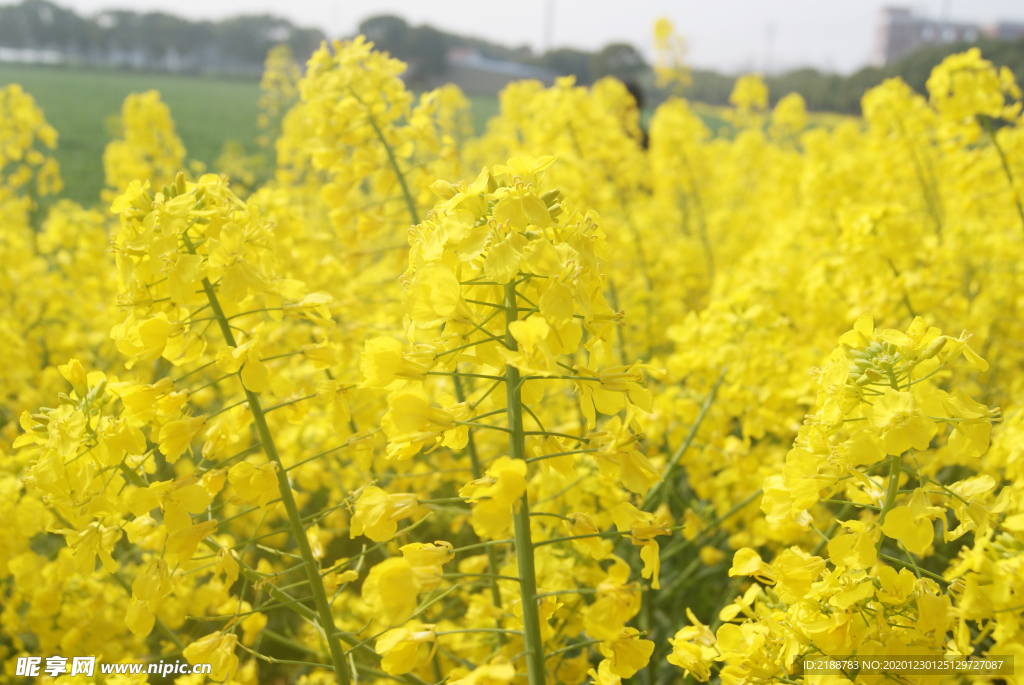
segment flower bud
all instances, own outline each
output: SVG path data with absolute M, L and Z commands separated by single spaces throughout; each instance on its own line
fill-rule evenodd
M 88 391 L 87 375 L 81 363 L 76 359 L 71 359 L 66 365 L 62 365 L 58 367 L 60 373 L 73 387 L 79 398 L 84 398 Z
M 108 381 L 104 378 L 98 382 L 97 385 L 88 392 L 87 396 L 90 402 L 94 401 L 104 395 Z

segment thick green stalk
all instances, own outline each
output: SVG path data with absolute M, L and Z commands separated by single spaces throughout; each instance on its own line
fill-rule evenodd
M 349 671 L 338 635 L 330 604 L 291 488 L 287 473 L 278 453 L 257 394 L 242 386 L 244 390 L 262 446 L 268 458 L 278 466 L 277 475 L 279 490 L 300 555 L 305 565 L 313 599 L 319 615 L 319 621 L 327 640 L 336 676 L 340 685 L 348 685 L 350 681 Z M 226 342 L 229 346 L 236 346 L 232 330 L 218 299 L 215 289 L 208 279 L 204 277 L 202 284 Z M 192 247 L 186 236 L 186 244 Z
M 890 461 L 889 480 L 888 486 L 884 503 L 879 515 L 878 524 L 880 528 L 883 524 L 887 514 L 894 506 L 896 497 L 899 489 L 899 484 L 902 468 L 902 456 L 892 456 Z M 885 537 L 881 532 L 879 538 L 875 548 L 880 549 Z
M 1021 202 L 1007 158 L 1003 149 L 997 139 L 996 134 L 991 121 L 988 117 L 981 117 L 983 125 L 1000 159 L 1003 170 L 1013 194 L 1016 208 L 1023 225 L 1024 223 L 1024 207 Z
M 684 150 L 680 149 L 680 157 L 687 170 L 690 180 L 690 184 L 693 189 L 692 198 L 696 209 L 698 233 L 704 252 L 707 266 L 709 283 L 714 283 L 715 269 L 713 251 L 707 231 L 707 222 L 703 208 L 703 204 L 695 172 L 688 156 Z
M 933 171 L 930 177 L 923 159 L 919 159 L 916 147 L 906 131 L 901 118 L 897 117 L 896 124 L 910 151 L 911 157 L 928 211 L 934 222 L 937 236 L 941 239 L 943 219 Z
M 524 650 L 527 662 L 527 674 L 530 685 L 546 685 L 545 664 L 538 606 L 533 544 L 531 534 L 528 494 L 524 492 L 518 510 L 514 514 L 514 537 L 517 558 L 523 622 Z M 525 436 L 523 425 L 519 370 L 510 364 L 506 364 L 507 415 L 508 419 L 510 458 L 526 461 Z M 508 329 L 510 324 L 518 319 L 518 308 L 514 281 L 505 285 L 506 345 L 513 350 L 517 349 L 516 340 Z
M 473 431 L 469 430 L 466 450 L 470 460 L 471 472 L 474 479 L 479 479 L 483 476 L 483 472 L 476 447 Z M 497 555 L 497 551 L 494 546 L 489 545 L 485 548 L 488 561 L 488 574 L 496 575 L 499 571 L 499 565 Z M 492 578 L 490 582 L 492 598 L 495 607 L 501 610 L 502 604 L 500 589 L 496 579 Z M 456 398 L 459 403 L 465 402 L 466 398 L 459 375 L 453 375 Z M 500 635 L 499 639 L 504 643 L 504 635 Z

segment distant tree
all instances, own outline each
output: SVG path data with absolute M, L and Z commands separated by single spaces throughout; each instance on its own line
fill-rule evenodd
M 406 40 L 409 27 L 406 21 L 400 17 L 393 15 L 379 15 L 367 19 L 359 24 L 358 31 L 372 41 L 381 49 L 386 50 L 397 56 L 396 50 L 401 50 Z
M 591 72 L 593 53 L 569 48 L 563 48 L 547 52 L 529 61 L 533 64 L 550 69 L 560 75 L 575 75 L 578 84 L 589 85 L 593 83 L 594 79 Z
M 205 71 L 259 74 L 268 50 L 276 44 L 286 43 L 300 61 L 304 61 L 324 38 L 322 31 L 297 27 L 287 20 L 267 15 L 237 17 L 218 22 L 192 21 L 160 12 L 140 13 L 129 10 L 108 10 L 93 18 L 84 18 L 47 0 L 24 0 L 20 4 L 0 6 L 0 47 L 50 49 L 63 52 L 70 61 L 112 66 L 181 71 Z
M 920 94 L 926 94 L 926 82 L 933 68 L 949 55 L 976 46 L 980 48 L 983 56 L 998 67 L 1007 66 L 1021 83 L 1024 78 L 1024 41 L 1003 41 L 988 39 L 981 39 L 971 43 L 959 43 L 925 46 L 884 67 L 866 67 L 848 76 L 822 73 L 812 69 L 803 69 L 767 79 L 773 102 L 791 92 L 798 92 L 805 98 L 808 108 L 812 110 L 859 114 L 861 99 L 865 91 L 890 78 L 899 77 Z
M 89 37 L 87 22 L 73 12 L 45 0 L 26 0 L 21 4 L 0 7 L 0 45 L 8 47 L 23 48 L 39 48 L 60 49 L 69 45 L 77 48 L 88 43 Z
M 736 78 L 712 71 L 695 69 L 691 71 L 692 83 L 685 91 L 686 97 L 692 100 L 718 105 L 724 105 L 728 103 L 728 99 Z
M 409 68 L 405 78 L 410 84 L 421 87 L 434 83 L 447 67 L 447 52 L 450 46 L 450 36 L 430 26 L 411 27 L 403 18 L 392 15 L 380 15 L 365 20 L 359 26 L 359 32 L 375 43 L 376 47 L 407 63 Z
M 449 47 L 447 35 L 429 26 L 419 26 L 409 32 L 409 45 L 410 57 L 416 68 L 416 82 L 425 84 L 431 83 L 441 76 L 447 67 L 447 54 Z
M 267 51 L 276 44 L 287 44 L 301 65 L 325 38 L 321 30 L 300 28 L 283 19 L 267 15 L 236 17 L 217 22 L 192 21 L 168 14 L 112 10 L 87 19 L 48 0 L 22 0 L 21 4 L 0 6 L 0 47 L 58 50 L 64 52 L 70 61 L 132 68 L 260 74 Z M 509 47 L 474 37 L 446 33 L 428 25 L 413 26 L 397 15 L 377 15 L 362 22 L 358 29 L 379 47 L 410 65 L 405 77 L 413 88 L 430 88 L 443 81 L 450 49 L 467 47 L 489 58 L 545 67 L 561 75 L 574 74 L 581 85 L 588 85 L 608 74 L 640 88 L 653 106 L 666 97 L 668 92 L 654 88 L 652 69 L 633 46 L 623 43 L 610 44 L 597 53 L 565 48 L 534 56 L 527 46 Z M 867 67 L 847 76 L 805 68 L 766 78 L 772 104 L 791 92 L 801 93 L 809 110 L 858 114 L 863 93 L 888 78 L 899 77 L 923 95 L 930 71 L 948 55 L 976 45 L 997 67 L 1006 66 L 1024 83 L 1024 40 L 1011 42 L 983 38 L 974 42 L 925 46 L 885 67 Z M 689 99 L 725 106 L 736 77 L 706 70 L 694 70 L 685 94 Z
M 614 43 L 606 46 L 591 59 L 591 75 L 595 80 L 605 76 L 613 76 L 621 80 L 636 79 L 649 68 L 642 56 L 633 46 L 625 43 Z

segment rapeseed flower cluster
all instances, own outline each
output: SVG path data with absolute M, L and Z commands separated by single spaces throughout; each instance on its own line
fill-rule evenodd
M 105 662 L 184 658 L 214 672 L 175 678 L 175 685 L 382 682 L 518 685 L 642 682 L 837 683 L 864 677 L 804 675 L 803 660 L 822 655 L 1014 655 L 1024 659 L 1024 354 L 1021 94 L 1011 75 L 972 50 L 946 59 L 931 75 L 926 97 L 894 79 L 864 94 L 862 121 L 809 115 L 797 94 L 769 106 L 769 91 L 756 75 L 739 79 L 719 133 L 678 93 L 655 110 L 645 149 L 638 110 L 622 83 L 511 83 L 485 132 L 470 134 L 467 99 L 452 85 L 416 96 L 403 85 L 401 63 L 361 38 L 320 48 L 302 71 L 281 48 L 270 52 L 260 109 L 263 161 L 224 154 L 234 179 L 189 162 L 168 109 L 153 92 L 130 96 L 104 158 L 107 189 L 94 209 L 50 198 L 61 189 L 54 132 L 30 96 L 15 86 L 0 91 L 0 254 L 5 264 L 0 330 L 9 356 L 0 377 L 0 558 L 0 663 L 10 679 L 18 656 L 57 653 L 99 656 Z M 684 45 L 665 21 L 655 29 L 661 79 L 685 86 Z M 120 685 L 151 682 L 144 673 L 105 680 Z M 46 676 L 41 682 L 83 683 L 83 677 Z

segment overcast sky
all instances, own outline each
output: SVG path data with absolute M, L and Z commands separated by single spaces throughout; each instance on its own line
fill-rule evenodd
M 868 64 L 881 7 L 891 5 L 908 6 L 931 18 L 986 23 L 998 20 L 1024 21 L 1024 0 L 913 0 L 909 2 L 878 0 L 629 0 L 517 0 L 513 3 L 479 0 L 55 0 L 88 15 L 107 9 L 159 10 L 195 18 L 221 18 L 238 14 L 269 13 L 286 16 L 300 25 L 319 27 L 332 37 L 352 34 L 362 19 L 386 12 L 403 16 L 413 24 L 428 23 L 442 30 L 485 38 L 511 45 L 528 44 L 536 50 L 546 47 L 546 17 L 551 7 L 553 45 L 595 49 L 611 42 L 626 41 L 648 53 L 653 23 L 660 15 L 669 17 L 688 40 L 691 64 L 731 72 L 758 70 L 780 71 L 804 65 L 848 73 Z

